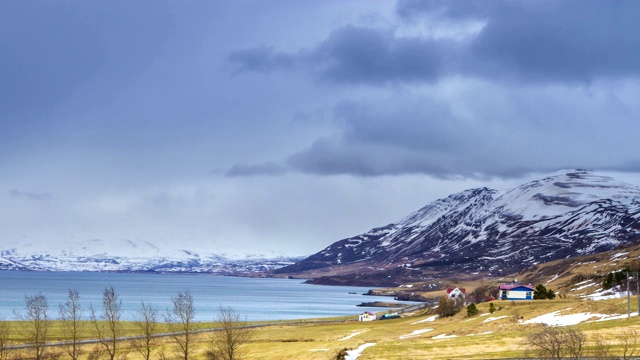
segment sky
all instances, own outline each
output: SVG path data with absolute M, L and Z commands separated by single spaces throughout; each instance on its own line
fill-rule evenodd
M 69 242 L 130 240 L 236 256 L 251 254 L 309 256 L 336 241 L 400 219 L 432 201 L 458 191 L 483 186 L 505 190 L 544 174 L 570 168 L 593 169 L 640 185 L 640 100 L 640 1 L 422 1 L 280 0 L 124 1 L 64 0 L 58 1 L 0 0 L 0 204 L 0 249 L 17 248 L 25 244 L 63 244 Z

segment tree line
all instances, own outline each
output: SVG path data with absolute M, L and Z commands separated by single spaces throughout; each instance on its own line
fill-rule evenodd
M 189 290 L 179 292 L 171 300 L 171 307 L 163 313 L 156 307 L 142 300 L 133 323 L 137 336 L 127 336 L 125 322 L 121 319 L 123 312 L 121 299 L 112 285 L 103 290 L 100 306 L 89 305 L 88 314 L 81 304 L 79 292 L 75 289 L 69 289 L 66 301 L 58 306 L 59 320 L 51 318 L 48 298 L 41 293 L 25 296 L 23 312 L 13 311 L 17 321 L 0 320 L 0 360 L 22 360 L 25 352 L 29 353 L 28 358 L 37 360 L 66 358 L 77 360 L 82 356 L 89 360 L 107 359 L 112 360 L 126 360 L 131 352 L 136 352 L 146 360 L 157 359 L 164 360 L 175 359 L 188 360 L 193 357 L 195 348 L 194 339 L 197 332 L 195 319 L 196 311 L 192 294 Z M 213 320 L 220 326 L 210 332 L 209 347 L 205 356 L 210 360 L 241 360 L 241 346 L 248 342 L 252 331 L 248 324 L 232 307 L 221 307 Z M 161 346 L 161 337 L 170 339 L 170 350 L 165 346 Z M 63 339 L 58 346 L 52 346 L 51 340 Z M 59 328 L 55 336 L 51 333 L 55 322 Z M 87 342 L 94 342 L 98 344 L 92 349 L 88 349 Z M 12 341 L 18 334 L 24 341 L 20 343 Z M 87 333 L 94 333 L 93 338 L 88 337 Z

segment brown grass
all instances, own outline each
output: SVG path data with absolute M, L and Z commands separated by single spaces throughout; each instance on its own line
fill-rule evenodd
M 554 311 L 560 311 L 564 314 L 586 312 L 612 314 L 620 314 L 626 312 L 626 298 L 602 301 L 586 301 L 573 298 L 553 300 L 513 302 L 509 301 L 495 301 L 496 307 L 502 309 L 488 316 L 489 303 L 478 304 L 480 314 L 468 319 L 464 311 L 452 317 L 440 319 L 430 322 L 420 322 L 431 316 L 426 311 L 399 319 L 370 322 L 345 321 L 313 324 L 301 322 L 292 325 L 278 324 L 256 329 L 250 341 L 243 347 L 244 359 L 262 359 L 267 360 L 296 359 L 325 360 L 335 358 L 335 354 L 343 348 L 353 349 L 365 343 L 376 343 L 364 351 L 359 360 L 375 359 L 379 360 L 434 359 L 464 358 L 469 359 L 519 357 L 527 355 L 527 350 L 523 343 L 524 336 L 543 325 L 521 325 L 518 320 L 525 320 Z M 625 329 L 634 328 L 640 329 L 640 319 L 633 317 L 629 319 L 582 323 L 577 327 L 591 337 L 596 333 L 612 343 L 618 334 Z M 211 333 L 197 335 L 196 350 L 192 359 L 204 359 L 211 342 Z M 168 355 L 172 354 L 174 346 L 170 338 L 162 338 L 158 346 Z M 139 354 L 131 352 L 126 359 L 133 360 L 142 359 Z M 447 338 L 433 339 L 437 335 L 456 336 Z M 85 350 L 90 351 L 97 345 L 87 345 Z M 210 323 L 201 323 L 201 327 L 215 325 Z M 414 331 L 431 329 L 421 333 Z

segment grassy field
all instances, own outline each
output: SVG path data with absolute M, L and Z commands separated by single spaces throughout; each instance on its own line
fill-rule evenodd
M 457 358 L 476 359 L 520 357 L 530 355 L 524 340 L 527 334 L 544 326 L 539 324 L 521 324 L 525 321 L 556 311 L 564 315 L 581 313 L 604 314 L 625 314 L 627 307 L 626 299 L 616 299 L 599 301 L 583 300 L 576 298 L 566 298 L 553 300 L 529 301 L 496 301 L 495 306 L 501 310 L 489 315 L 489 303 L 478 304 L 479 314 L 469 319 L 464 311 L 450 318 L 435 319 L 431 311 L 409 314 L 399 319 L 369 322 L 358 322 L 348 318 L 338 319 L 330 323 L 312 323 L 308 321 L 301 321 L 285 324 L 276 324 L 255 329 L 249 342 L 242 348 L 243 358 L 271 360 L 296 359 L 323 360 L 334 359 L 340 349 L 354 349 L 366 343 L 376 344 L 365 349 L 358 360 L 377 359 L 453 359 Z M 640 329 L 640 318 L 635 317 L 597 322 L 588 320 L 575 326 L 586 334 L 589 340 L 586 351 L 593 347 L 596 334 L 609 342 L 615 352 L 618 346 L 615 340 L 621 332 L 627 329 Z M 207 332 L 196 335 L 195 352 L 191 359 L 206 359 L 205 355 L 211 344 L 212 334 Z M 168 358 L 173 358 L 173 344 L 170 338 L 158 339 L 156 359 L 162 349 Z M 139 333 L 134 323 L 123 323 L 127 336 Z M 57 340 L 61 337 L 60 327 L 57 323 L 50 334 Z M 92 339 L 95 335 L 89 323 L 85 328 L 84 337 Z M 197 323 L 198 329 L 217 327 L 215 323 Z M 139 354 L 130 351 L 126 359 L 142 359 Z M 87 353 L 95 349 L 96 345 L 86 345 Z M 13 341 L 22 342 L 21 336 L 14 336 Z M 633 300 L 632 309 L 637 309 L 637 304 Z M 129 343 L 123 342 L 122 347 L 129 347 Z

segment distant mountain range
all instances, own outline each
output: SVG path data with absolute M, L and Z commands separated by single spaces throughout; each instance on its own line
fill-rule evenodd
M 334 243 L 323 250 L 295 264 L 278 269 L 274 273 L 315 279 L 319 283 L 343 283 L 367 285 L 392 285 L 406 281 L 449 276 L 464 277 L 498 276 L 513 273 L 543 262 L 605 251 L 640 242 L 640 188 L 585 170 L 568 170 L 503 192 L 486 188 L 472 189 L 437 200 L 397 222 Z
M 102 240 L 89 240 L 83 241 L 67 242 L 45 246 L 27 243 L 20 247 L 0 249 L 0 270 L 66 271 L 104 271 L 174 273 L 199 273 L 240 274 L 266 272 L 294 263 L 301 259 L 284 256 L 264 255 L 250 255 L 240 259 L 227 257 L 215 254 L 201 253 L 191 250 L 169 249 L 163 249 L 146 242 L 136 242 L 129 240 L 106 241 Z

